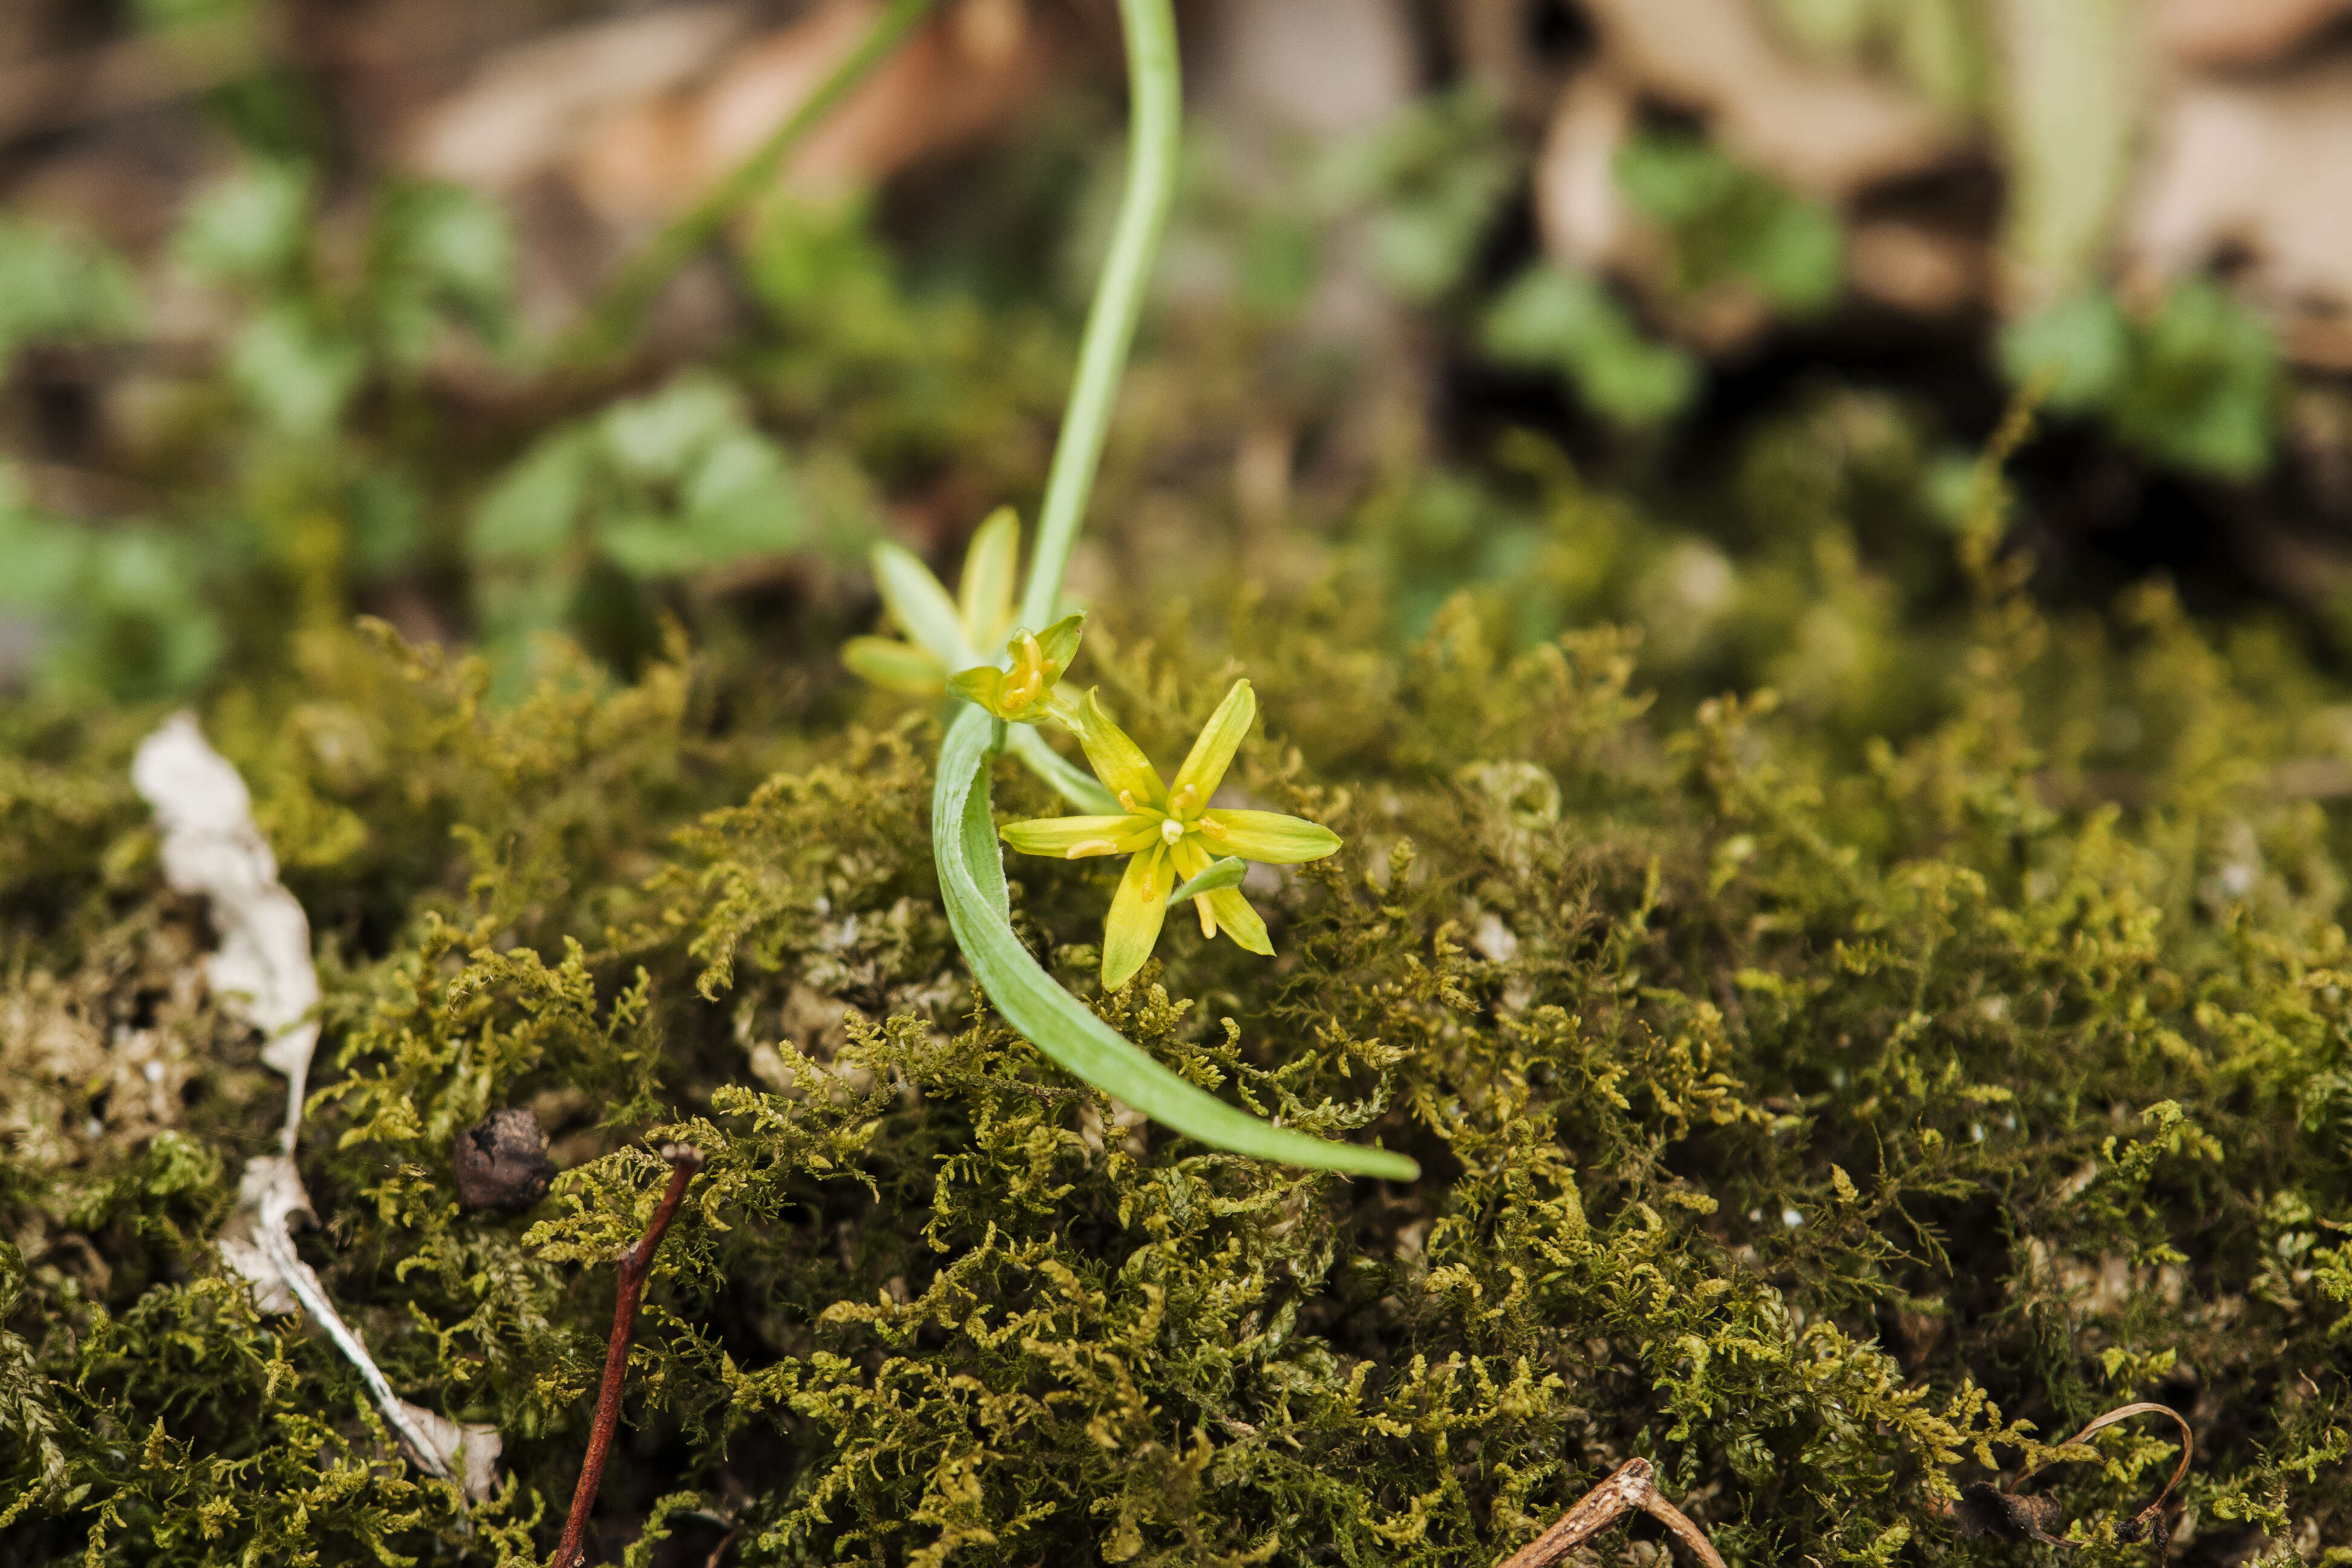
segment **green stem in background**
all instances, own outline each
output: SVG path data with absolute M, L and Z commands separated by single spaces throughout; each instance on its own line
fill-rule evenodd
M 1041 628 L 1055 619 L 1061 586 L 1087 507 L 1119 384 L 1174 193 L 1181 134 L 1181 78 L 1174 22 L 1169 0 L 1119 0 L 1130 83 L 1130 132 L 1127 180 L 1114 236 L 1085 330 L 1079 363 L 1051 468 L 1020 623 Z
M 1007 728 L 976 705 L 967 705 L 949 722 L 933 789 L 931 831 L 941 898 L 956 940 L 982 992 L 1009 1023 L 1063 1068 L 1163 1124 L 1211 1145 L 1278 1163 L 1406 1181 L 1418 1177 L 1418 1164 L 1402 1153 L 1313 1137 L 1229 1105 L 1171 1071 L 1110 1027 L 1038 965 L 1010 925 L 1008 893 L 990 799 L 990 760 L 1007 748 L 1085 810 L 1106 793 L 1060 759 L 1028 725 Z M 1113 241 L 1086 327 L 1079 364 L 1056 450 L 1023 608 L 1023 620 L 1033 628 L 1049 626 L 1100 456 L 1107 427 L 1172 194 L 1181 125 L 1179 67 L 1171 0 L 1120 0 L 1130 75 L 1131 126 L 1128 182 Z
M 623 268 L 555 353 L 558 365 L 593 364 L 610 356 L 635 337 L 649 307 L 680 266 L 710 243 L 739 211 L 771 184 L 782 163 L 807 133 L 889 53 L 934 5 L 936 0 L 890 0 L 868 34 L 753 152 L 692 206 L 668 222 Z

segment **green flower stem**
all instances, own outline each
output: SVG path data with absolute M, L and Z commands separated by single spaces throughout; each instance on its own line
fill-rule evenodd
M 1011 725 L 1007 744 L 1017 759 L 1083 815 L 1115 815 L 1120 808 L 1111 794 L 1088 773 L 1054 752 L 1040 731 L 1032 725 Z
M 1417 1163 L 1396 1152 L 1324 1140 L 1278 1126 L 1223 1101 L 1174 1074 L 1112 1029 L 1049 976 L 1024 947 L 1009 924 L 1009 902 L 990 798 L 988 772 L 997 723 L 977 706 L 966 706 L 952 722 L 943 742 L 932 804 L 933 844 L 942 898 L 954 935 L 992 1005 L 1019 1031 L 1062 1068 L 1173 1130 L 1218 1147 L 1286 1164 L 1405 1181 L 1418 1178 Z
M 627 263 L 555 353 L 558 365 L 593 364 L 610 356 L 635 335 L 648 307 L 678 268 L 712 240 L 736 213 L 772 184 L 780 166 L 809 132 L 879 63 L 931 8 L 936 0 L 891 0 L 865 38 L 769 136 L 694 205 L 670 221 Z
M 1012 931 L 1001 849 L 990 802 L 990 760 L 1007 749 L 1083 810 L 1106 813 L 1108 792 L 1061 759 L 1028 723 L 1006 725 L 978 705 L 966 705 L 950 721 L 942 744 L 932 804 L 932 841 L 942 900 L 956 940 L 982 991 L 1007 1021 L 1063 1068 L 1176 1131 L 1215 1146 L 1283 1163 L 1412 1182 L 1420 1174 L 1415 1161 L 1394 1152 L 1328 1141 L 1280 1127 L 1219 1100 L 1171 1072 L 1115 1031 L 1046 973 Z M 1128 183 L 1112 246 L 1087 321 L 1078 369 L 1056 450 L 1023 608 L 1022 624 L 1039 629 L 1054 623 L 1061 584 L 1101 452 L 1109 416 L 1172 195 L 1181 116 L 1178 58 L 1170 0 L 1119 0 L 1128 39 L 1132 120 Z
M 1060 592 L 1101 455 L 1125 361 L 1131 344 L 1174 192 L 1181 129 L 1181 78 L 1174 22 L 1169 0 L 1119 0 L 1129 62 L 1131 125 L 1126 184 L 1114 237 L 1087 320 L 1080 359 L 1051 469 L 1022 610 L 1021 624 L 1040 628 L 1056 619 Z

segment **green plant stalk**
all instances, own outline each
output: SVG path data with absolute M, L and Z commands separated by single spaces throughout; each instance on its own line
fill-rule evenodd
M 1216 1146 L 1278 1163 L 1407 1181 L 1417 1179 L 1419 1166 L 1402 1153 L 1308 1137 L 1229 1105 L 1174 1074 L 1111 1028 L 1045 973 L 1010 926 L 1008 896 L 990 799 L 989 762 L 1007 747 L 1074 801 L 1087 793 L 1063 775 L 1076 773 L 1027 726 L 1015 726 L 1015 738 L 980 707 L 967 705 L 950 722 L 942 744 L 932 801 L 932 846 L 942 897 L 954 935 L 982 992 L 1011 1024 L 1065 1069 L 1178 1131 Z M 1179 62 L 1170 0 L 1119 0 L 1127 38 L 1132 108 L 1128 184 L 1111 247 L 1087 323 L 1077 372 L 1055 453 L 1023 608 L 1023 624 L 1040 628 L 1051 622 L 1102 448 L 1110 414 L 1171 199 L 1181 127 Z
M 627 263 L 555 353 L 558 365 L 575 366 L 601 362 L 634 335 L 646 310 L 678 268 L 712 240 L 737 212 L 770 184 L 783 162 L 810 131 L 880 62 L 929 12 L 936 0 L 891 0 L 865 38 L 758 146 L 694 205 L 670 221 Z
M 1085 329 L 1079 363 L 1051 468 L 1021 615 L 1021 624 L 1042 628 L 1056 618 L 1060 590 L 1097 468 L 1123 368 L 1132 342 L 1174 192 L 1181 133 L 1181 76 L 1173 16 L 1168 0 L 1120 0 L 1130 85 L 1130 134 L 1126 186 L 1111 245 Z

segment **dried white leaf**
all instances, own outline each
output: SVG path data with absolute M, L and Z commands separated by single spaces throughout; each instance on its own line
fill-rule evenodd
M 289 1080 L 280 1154 L 250 1159 L 241 1178 L 238 1205 L 218 1244 L 225 1263 L 250 1283 L 263 1312 L 306 1311 L 360 1372 L 380 1413 L 420 1468 L 439 1479 L 457 1481 L 467 1498 L 478 1501 L 496 1490 L 500 1438 L 494 1426 L 459 1425 L 400 1399 L 354 1330 L 341 1320 L 322 1283 L 295 1248 L 292 1222 L 313 1215 L 293 1160 L 309 1067 L 320 1032 L 315 1015 L 320 997 L 306 916 L 298 900 L 278 882 L 274 855 L 252 818 L 250 795 L 233 765 L 208 746 L 192 714 L 182 711 L 142 742 L 132 762 L 133 785 L 152 808 L 163 833 L 161 856 L 166 880 L 177 891 L 204 896 L 222 945 L 205 963 L 207 982 L 228 1007 L 264 1032 L 263 1061 Z
M 306 917 L 299 902 L 278 883 L 274 856 L 252 819 L 250 797 L 236 769 L 206 743 L 193 715 L 183 710 L 141 743 L 132 764 L 133 785 L 154 811 L 163 832 L 162 860 L 167 882 L 177 891 L 205 896 L 222 945 L 205 963 L 207 984 L 265 1035 L 262 1060 L 289 1079 L 289 1106 L 281 1146 L 290 1153 L 299 1127 L 309 1065 L 320 1034 L 314 1013 L 320 998 Z
M 471 1502 L 488 1501 L 499 1488 L 497 1462 L 502 1451 L 502 1438 L 495 1426 L 488 1424 L 460 1424 L 402 1400 L 400 1405 Z

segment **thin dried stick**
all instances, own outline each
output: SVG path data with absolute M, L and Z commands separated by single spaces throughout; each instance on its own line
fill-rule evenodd
M 1570 1552 L 1633 1510 L 1646 1511 L 1664 1523 L 1707 1568 L 1727 1568 L 1699 1526 L 1657 1494 L 1653 1466 L 1639 1457 L 1625 1462 L 1580 1500 L 1556 1524 L 1502 1563 L 1497 1568 L 1556 1568 Z
M 2139 1402 L 2120 1406 L 2101 1415 L 2061 1445 L 2061 1448 L 2080 1443 L 2097 1431 L 2139 1415 L 2161 1415 L 2178 1424 L 2183 1436 L 2182 1451 L 2175 1470 L 2157 1497 L 2124 1527 L 2123 1539 L 2137 1540 L 2158 1519 L 2162 1506 L 2186 1475 L 2193 1460 L 2194 1440 L 2189 1423 L 2179 1412 L 2165 1405 L 2150 1402 Z M 2065 1462 L 2062 1459 L 2045 1462 L 2021 1476 L 2010 1489 L 2014 1493 L 2053 1462 Z
M 621 1258 L 614 1320 L 593 1426 L 570 1513 L 550 1568 L 580 1568 L 586 1560 L 584 1539 L 607 1455 L 616 1429 L 630 1341 L 642 1291 L 657 1249 L 692 1177 L 704 1165 L 705 1154 L 692 1145 L 665 1145 L 661 1152 L 671 1167 L 671 1175 L 644 1236 Z

